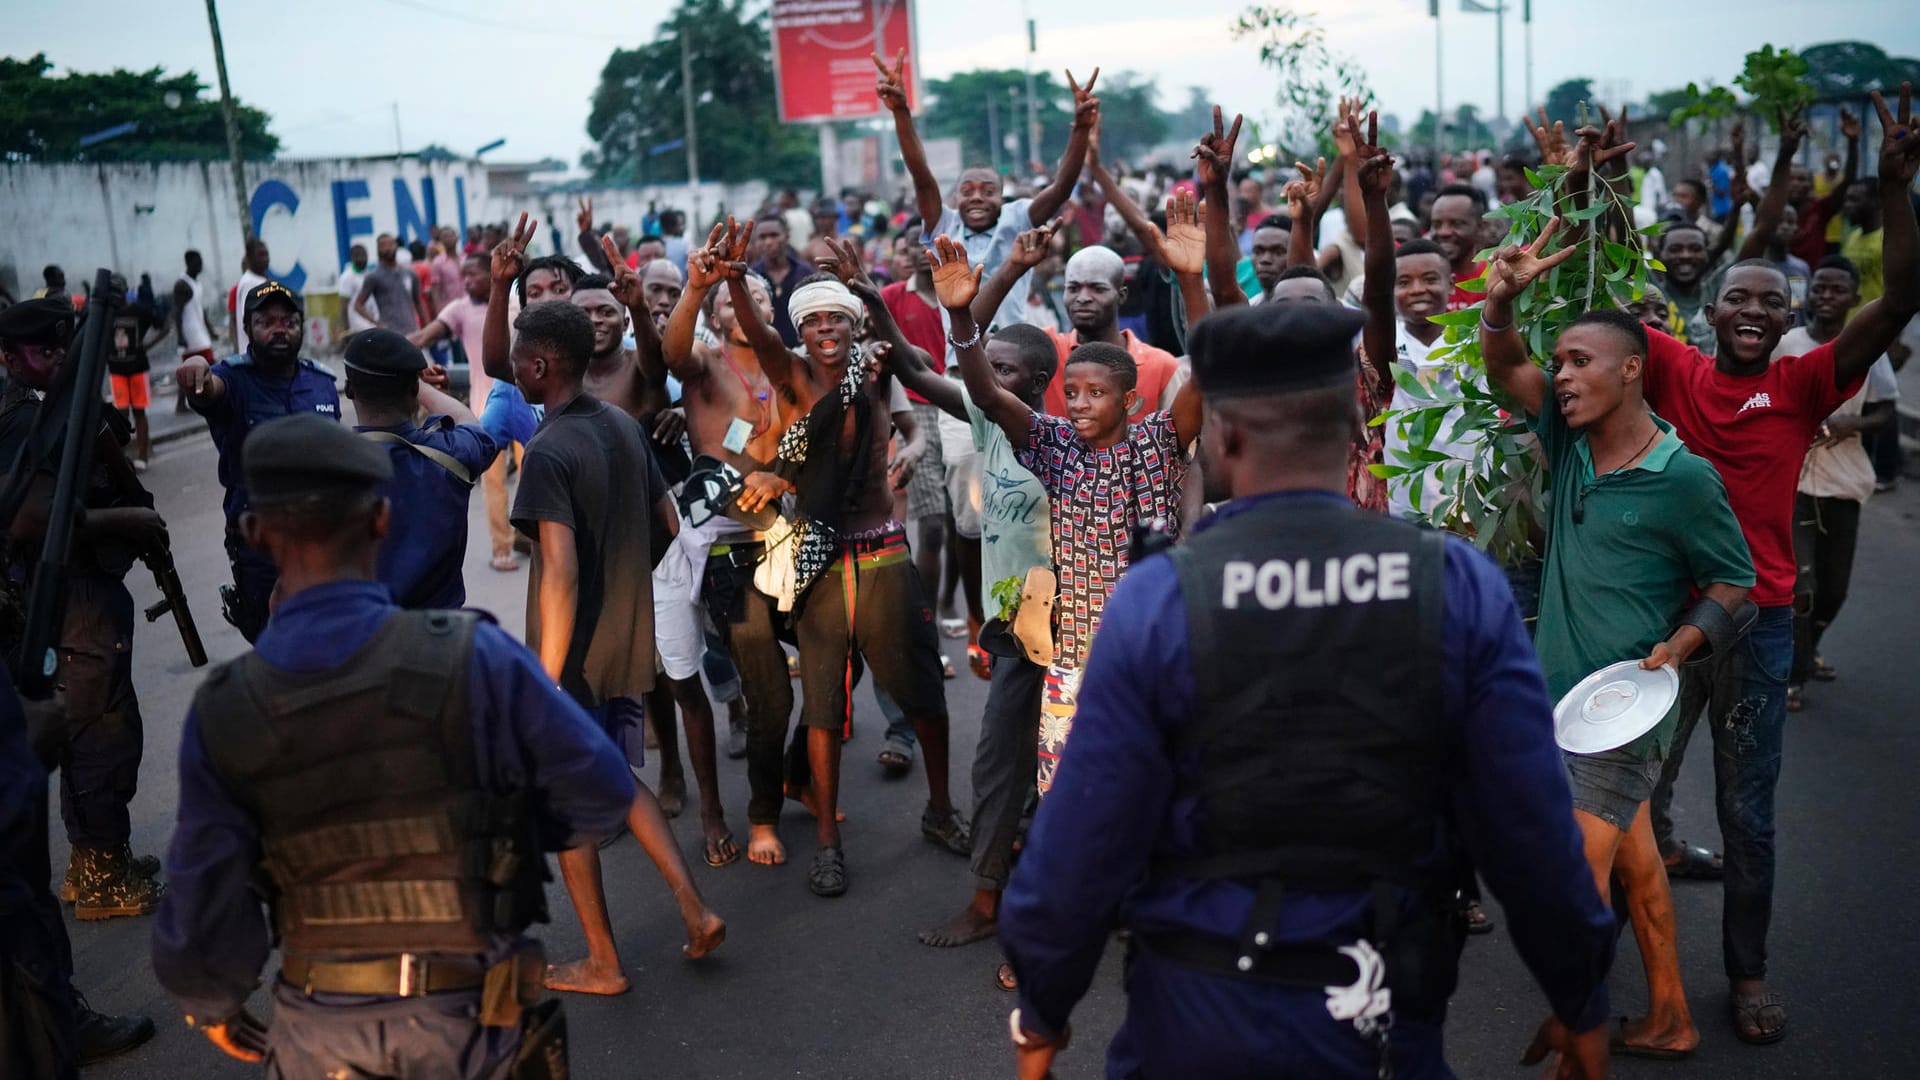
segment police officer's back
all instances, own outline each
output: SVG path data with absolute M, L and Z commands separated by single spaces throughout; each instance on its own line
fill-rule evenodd
M 635 788 L 618 752 L 582 711 L 551 685 L 530 653 L 477 613 L 401 612 L 374 577 L 375 552 L 390 515 L 376 488 L 392 476 L 386 450 L 318 416 L 269 421 L 249 436 L 244 464 L 254 508 L 242 522 L 246 540 L 275 558 L 285 596 L 253 652 L 216 670 L 202 687 L 182 729 L 180 812 L 168 863 L 174 886 L 162 903 L 154 938 L 155 974 L 221 1049 L 250 1061 L 271 1044 L 276 1075 L 294 1077 L 425 1072 L 488 1076 L 523 1050 L 552 1046 L 559 1019 L 556 1001 L 535 1005 L 544 964 L 522 931 L 543 918 L 544 854 L 620 828 Z M 276 937 L 282 954 L 271 1034 L 263 1032 L 243 1008 Z M 546 1076 L 550 1057 L 541 1049 L 512 1076 Z
M 1005 898 L 999 935 L 1019 978 L 1023 1075 L 1041 1075 L 1127 898 L 1132 932 L 1128 1018 L 1109 1055 L 1109 1077 L 1447 1076 L 1440 1031 L 1465 928 L 1450 916 L 1452 893 L 1476 866 L 1505 906 L 1515 942 L 1565 1026 L 1542 1029 L 1553 1048 L 1570 1049 L 1583 1068 L 1603 1059 L 1613 924 L 1584 865 L 1540 672 L 1502 574 L 1468 544 L 1354 508 L 1342 493 L 1355 413 L 1352 344 L 1362 316 L 1333 306 L 1272 305 L 1219 313 L 1195 327 L 1194 374 L 1208 404 L 1201 440 L 1208 478 L 1233 498 L 1174 552 L 1138 561 L 1111 597 L 1079 694 L 1080 721 Z

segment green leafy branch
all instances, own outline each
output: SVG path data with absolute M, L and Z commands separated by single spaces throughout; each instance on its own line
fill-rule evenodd
M 1759 113 L 1777 133 L 1781 114 L 1797 115 L 1816 102 L 1818 95 L 1809 77 L 1809 62 L 1791 50 L 1768 45 L 1745 55 L 1742 73 L 1733 81 L 1751 99 L 1743 104 L 1729 88 L 1710 84 L 1704 89 L 1692 82 L 1686 88 L 1687 102 L 1671 113 L 1670 122 L 1677 127 L 1692 119 L 1722 120 L 1733 117 L 1745 109 Z
M 1490 388 L 1477 334 L 1483 304 L 1431 318 L 1445 330 L 1431 357 L 1453 371 L 1457 390 L 1396 366 L 1395 379 L 1411 406 L 1384 412 L 1374 424 L 1400 424 L 1407 448 L 1389 451 L 1385 462 L 1371 467 L 1376 477 L 1405 479 L 1417 514 L 1433 525 L 1468 537 L 1505 566 L 1535 554 L 1546 476 L 1525 421 Z M 1644 295 L 1649 274 L 1665 268 L 1647 252 L 1643 238 L 1658 228 L 1624 232 L 1620 240 L 1605 236 L 1605 223 L 1633 221 L 1627 193 L 1589 174 L 1581 191 L 1571 190 L 1576 178 L 1566 165 L 1553 165 L 1527 171 L 1535 193 L 1489 212 L 1488 217 L 1508 223 L 1501 243 L 1478 254 L 1484 261 L 1500 246 L 1531 243 L 1557 213 L 1565 224 L 1549 251 L 1588 242 L 1588 259 L 1569 259 L 1535 282 L 1514 300 L 1514 319 L 1533 361 L 1545 368 L 1560 333 L 1589 309 L 1622 307 Z M 1433 447 L 1466 441 L 1472 448 L 1466 457 L 1456 458 Z M 1423 505 L 1427 476 L 1438 477 L 1439 494 L 1434 506 Z M 1484 278 L 1460 283 L 1471 289 L 1484 287 Z
M 1022 596 L 1024 579 L 1019 576 L 1010 576 L 992 584 L 990 588 L 990 595 L 997 603 L 999 613 L 996 617 L 1006 622 L 1011 622 L 1019 607 Z

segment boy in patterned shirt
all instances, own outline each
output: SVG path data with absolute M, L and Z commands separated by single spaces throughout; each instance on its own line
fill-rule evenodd
M 1176 535 L 1186 467 L 1184 448 L 1197 437 L 1201 424 L 1201 397 L 1189 380 L 1168 407 L 1129 424 L 1127 417 L 1137 403 L 1135 361 L 1125 348 L 1100 341 L 1081 345 L 1068 355 L 1062 380 L 1068 417 L 1045 416 L 999 385 L 982 351 L 970 348 L 982 334 L 968 307 L 977 288 L 982 268 L 968 268 L 964 251 L 948 237 L 936 241 L 934 276 L 937 291 L 951 318 L 951 333 L 971 400 L 1007 434 L 1020 462 L 1041 482 L 1052 504 L 1052 553 L 1060 589 L 1055 659 L 1047 674 L 1041 722 L 1038 787 L 1045 794 L 1070 729 L 1080 672 L 1107 598 L 1127 566 L 1133 527 L 1158 521 Z

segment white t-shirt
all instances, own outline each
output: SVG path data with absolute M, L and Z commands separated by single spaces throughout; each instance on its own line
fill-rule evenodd
M 229 308 L 230 323 L 241 348 L 244 349 L 247 343 L 247 335 L 239 314 L 244 310 L 246 297 L 252 289 L 269 281 L 268 277 L 256 274 L 249 270 L 244 270 L 236 285 Z
M 1459 390 L 1458 380 L 1450 363 L 1429 358 L 1444 340 L 1438 337 L 1430 346 L 1410 334 L 1402 322 L 1396 321 L 1396 364 L 1419 374 L 1423 383 L 1436 393 L 1457 397 Z M 1457 459 L 1471 460 L 1479 440 L 1477 433 L 1468 432 L 1455 439 L 1446 437 L 1465 412 L 1455 407 L 1446 414 L 1429 449 Z M 1411 477 L 1398 476 L 1387 479 L 1389 513 L 1401 518 L 1413 518 L 1414 514 Z M 1405 452 L 1408 443 L 1400 421 L 1390 419 L 1386 422 L 1383 446 L 1383 462 L 1392 465 L 1402 464 L 1395 452 Z M 1429 468 L 1424 474 L 1419 513 L 1432 514 L 1443 488 L 1436 469 Z M 1396 384 L 1390 408 L 1394 410 L 1412 408 L 1420 403 Z
M 188 285 L 192 295 L 180 311 L 180 347 L 183 353 L 192 353 L 212 349 L 212 339 L 204 308 L 203 287 L 195 277 L 183 275 L 179 280 Z
M 1833 445 L 1813 447 L 1808 450 L 1798 484 L 1798 492 L 1820 498 L 1838 498 L 1864 502 L 1873 494 L 1876 476 L 1860 435 L 1855 434 Z M 1871 365 L 1863 387 L 1835 409 L 1830 418 L 1862 416 L 1866 404 L 1899 399 L 1897 379 L 1889 358 L 1883 355 Z M 1803 355 L 1818 346 L 1805 327 L 1797 327 L 1783 336 L 1773 355 L 1774 360 L 1785 356 Z
M 378 326 L 378 322 L 361 316 L 354 306 L 354 302 L 360 293 L 365 271 L 355 268 L 350 262 L 340 273 L 336 292 L 341 299 L 346 315 L 349 333 L 355 333 Z M 377 303 L 370 295 L 367 300 L 367 308 L 377 316 Z

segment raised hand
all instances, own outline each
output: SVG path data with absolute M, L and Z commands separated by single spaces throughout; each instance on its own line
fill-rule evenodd
M 590 197 L 583 197 L 578 200 L 578 211 L 576 215 L 576 222 L 578 226 L 578 232 L 587 233 L 593 231 L 593 224 L 592 201 Z
M 639 274 L 627 264 L 625 258 L 619 254 L 617 247 L 611 236 L 601 236 L 600 241 L 602 250 L 613 273 L 608 290 L 620 303 L 631 311 L 644 311 L 646 306 L 644 290 Z
M 1083 88 L 1078 84 L 1069 69 L 1065 72 L 1075 104 L 1074 127 L 1087 128 L 1097 125 L 1099 113 L 1099 100 L 1093 93 L 1093 88 L 1099 74 L 1100 69 L 1096 66 Z
M 1230 131 L 1223 130 L 1223 115 L 1218 105 L 1213 107 L 1213 131 L 1202 138 L 1191 155 L 1198 163 L 1199 182 L 1203 185 L 1224 185 L 1230 176 L 1237 142 L 1243 120 L 1242 115 L 1236 114 Z
M 849 239 L 825 236 L 824 241 L 832 254 L 818 260 L 818 267 L 832 274 L 857 295 L 878 297 L 879 290 L 862 265 L 861 255 L 857 243 Z
M 1860 119 L 1844 106 L 1840 109 L 1839 126 L 1843 137 L 1850 141 L 1857 140 L 1861 137 L 1862 129 Z
M 529 220 L 526 213 L 522 212 L 511 236 L 497 245 L 491 255 L 490 270 L 492 281 L 498 284 L 510 284 L 517 280 L 525 265 L 525 252 L 538 227 L 538 219 Z
M 968 267 L 965 250 L 949 236 L 936 237 L 934 249 L 930 254 L 931 272 L 936 293 L 943 307 L 952 310 L 966 310 L 977 294 L 984 266 Z M 1032 230 L 1021 235 L 1020 242 L 1042 230 Z M 1022 243 L 1016 243 L 1016 254 L 1008 257 L 1016 257 Z
M 1062 216 L 1034 229 L 1024 231 L 1017 236 L 1012 250 L 1006 258 L 1022 271 L 1031 269 L 1045 259 L 1051 251 L 1051 241 L 1055 233 L 1064 226 L 1066 218 Z
M 1733 125 L 1729 137 L 1733 171 L 1737 173 L 1746 168 L 1747 164 L 1745 149 L 1745 131 L 1744 120 L 1738 120 Z
M 1489 299 L 1510 302 L 1535 281 L 1538 277 L 1571 258 L 1578 251 L 1578 245 L 1570 245 L 1551 255 L 1542 255 L 1551 239 L 1563 222 L 1557 216 L 1550 220 L 1540 235 L 1530 245 L 1508 245 L 1494 254 L 1487 264 L 1486 273 Z
M 1564 165 L 1568 167 L 1576 163 L 1576 149 L 1566 143 L 1564 122 L 1549 120 L 1543 105 L 1538 110 L 1538 124 L 1533 117 L 1522 114 L 1521 121 L 1523 127 L 1531 133 L 1540 152 L 1542 166 Z
M 716 254 L 726 240 L 726 231 L 733 224 L 730 217 L 727 222 L 717 222 L 710 232 L 706 245 L 689 250 L 687 266 L 687 290 L 705 290 L 710 289 L 727 278 L 722 262 Z
M 1167 229 L 1161 247 L 1162 260 L 1168 268 L 1178 274 L 1197 275 L 1203 270 L 1205 258 L 1204 206 L 1197 204 L 1193 191 L 1182 190 L 1168 197 L 1166 204 Z
M 892 69 L 876 54 L 869 54 L 879 73 L 876 83 L 876 93 L 883 104 L 893 113 L 907 112 L 909 108 L 904 72 L 907 50 L 903 47 L 897 54 Z
M 1323 157 L 1318 157 L 1314 167 L 1310 169 L 1306 164 L 1296 161 L 1295 166 L 1300 178 L 1287 184 L 1290 193 L 1295 183 L 1299 183 L 1301 196 L 1310 203 L 1322 194 L 1325 185 L 1327 170 L 1327 160 Z
M 1897 178 L 1910 185 L 1920 164 L 1920 131 L 1915 130 L 1912 108 L 1912 84 L 1903 82 L 1900 89 L 1898 114 L 1891 112 L 1878 90 L 1872 93 L 1871 98 L 1881 121 L 1882 141 L 1879 158 L 1879 173 L 1884 184 L 1886 178 Z
M 748 249 L 752 240 L 754 227 L 752 221 L 736 223 L 734 217 L 728 216 L 728 231 L 726 235 L 726 246 L 723 257 L 725 261 L 732 263 L 744 263 Z

